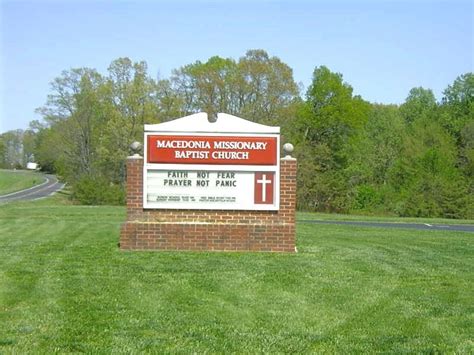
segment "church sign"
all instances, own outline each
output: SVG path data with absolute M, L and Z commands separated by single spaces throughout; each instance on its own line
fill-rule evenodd
M 258 124 L 227 114 L 219 114 L 217 122 L 208 122 L 206 113 L 200 113 L 169 122 L 153 125 L 145 125 L 144 199 L 143 207 L 147 209 L 189 209 L 212 210 L 279 210 L 280 165 L 279 153 L 280 139 L 279 128 Z

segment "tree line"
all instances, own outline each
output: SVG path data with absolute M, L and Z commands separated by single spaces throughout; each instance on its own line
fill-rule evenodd
M 105 74 L 90 68 L 81 68 L 65 71 L 51 83 L 51 90 L 43 107 L 37 109 L 44 120 L 31 122 L 29 129 L 6 132 L 0 136 L 0 166 L 7 168 L 24 166 L 28 160 L 35 159 L 44 170 L 57 173 L 71 186 L 73 198 L 85 204 L 124 203 L 125 160 L 131 141 L 143 141 L 143 125 L 162 122 L 201 111 L 210 113 L 225 112 L 264 124 L 281 126 L 283 142 L 293 142 L 298 160 L 298 209 L 312 211 L 462 218 L 474 218 L 474 73 L 464 73 L 444 90 L 442 99 L 438 102 L 431 90 L 419 87 L 411 89 L 403 105 L 389 105 L 370 103 L 353 93 L 353 88 L 343 80 L 343 76 L 323 66 L 315 67 L 310 87 L 304 93 L 294 80 L 291 67 L 263 50 L 250 50 L 239 59 L 212 57 L 205 62 L 197 61 L 174 70 L 168 79 L 153 78 L 149 75 L 146 62 L 133 62 L 126 57 L 113 60 Z

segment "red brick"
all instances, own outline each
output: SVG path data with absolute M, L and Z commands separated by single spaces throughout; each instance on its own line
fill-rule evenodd
M 146 210 L 142 209 L 143 193 L 142 183 L 143 171 L 143 159 L 127 159 L 127 221 L 123 224 L 121 229 L 120 248 L 126 250 L 145 250 L 149 249 L 166 250 L 202 250 L 225 251 L 252 251 L 295 252 L 295 223 L 296 179 L 297 165 L 295 160 L 281 160 L 280 189 L 280 211 L 216 211 L 194 210 Z

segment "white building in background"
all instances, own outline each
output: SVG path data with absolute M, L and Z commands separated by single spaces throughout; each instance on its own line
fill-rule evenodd
M 37 170 L 38 168 L 38 164 L 33 162 L 28 162 L 26 168 L 26 169 L 31 170 Z

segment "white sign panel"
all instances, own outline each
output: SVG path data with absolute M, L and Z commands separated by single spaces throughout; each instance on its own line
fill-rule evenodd
M 157 208 L 182 209 L 194 209 L 198 206 L 203 209 L 277 209 L 276 186 L 275 172 L 232 171 L 228 170 L 211 171 L 199 170 L 194 171 L 184 170 L 148 170 L 147 201 L 148 205 Z
M 163 209 L 247 210 L 279 210 L 279 133 L 279 128 L 260 125 L 229 115 L 219 114 L 219 126 L 207 122 L 207 117 L 198 114 L 162 124 L 145 126 L 144 204 L 144 208 Z M 202 119 L 198 126 L 206 131 L 200 132 L 195 128 L 189 132 L 188 126 L 197 126 L 198 119 Z M 209 132 L 218 127 L 220 132 Z M 226 125 L 232 127 L 231 131 L 225 129 Z M 237 126 L 240 132 L 234 132 Z

